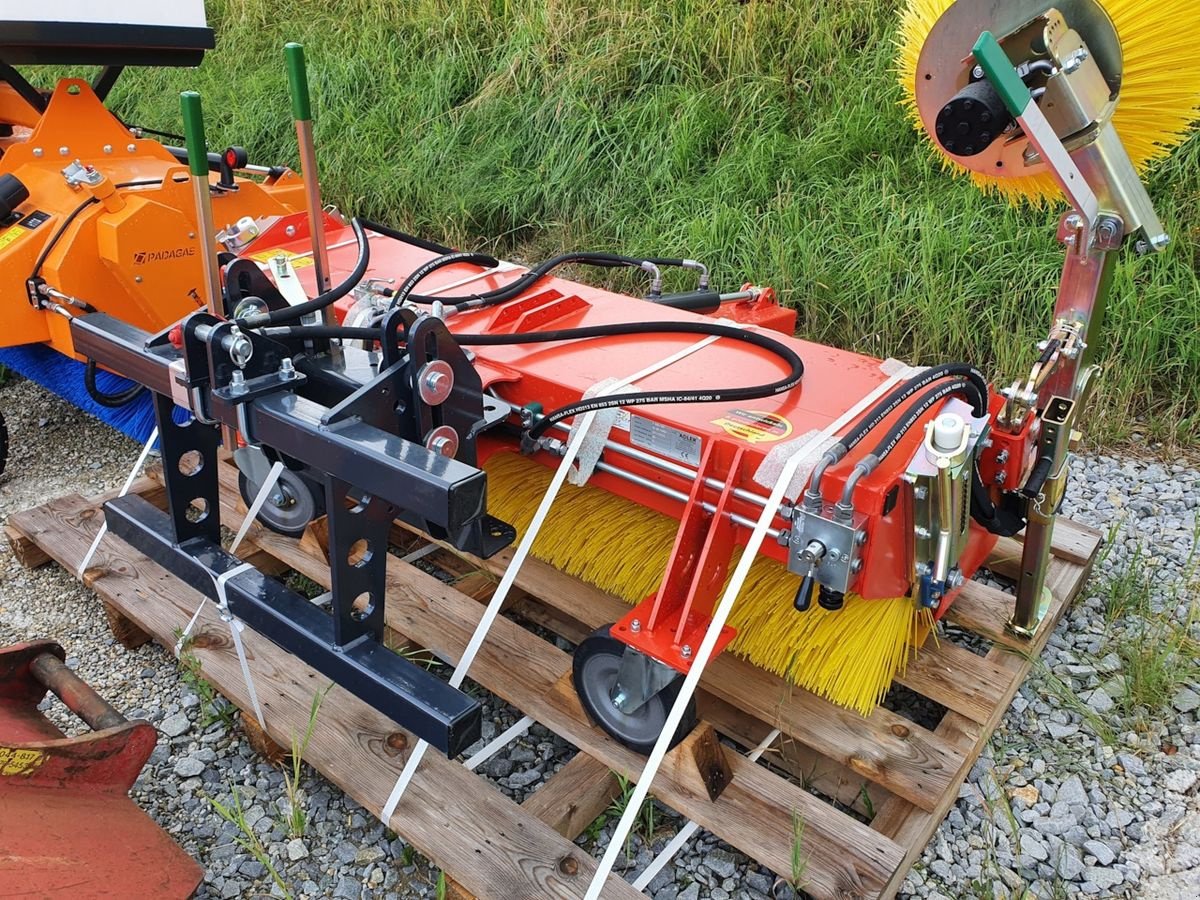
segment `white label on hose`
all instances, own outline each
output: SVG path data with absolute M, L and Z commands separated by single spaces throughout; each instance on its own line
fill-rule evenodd
M 630 413 L 630 442 L 634 445 L 674 460 L 696 466 L 700 464 L 702 443 L 700 437 L 661 423 L 650 420 Z

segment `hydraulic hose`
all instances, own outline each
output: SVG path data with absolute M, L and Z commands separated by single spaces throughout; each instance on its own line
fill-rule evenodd
M 601 267 L 642 267 L 645 260 L 613 254 L 590 252 L 577 252 L 557 256 L 541 263 L 506 286 L 477 294 L 443 297 L 409 294 L 405 299 L 411 303 L 428 305 L 440 300 L 445 306 L 460 310 L 488 308 L 509 301 L 526 291 L 556 268 L 571 263 L 578 263 Z
M 767 336 L 714 322 L 668 322 L 624 323 L 521 334 L 471 335 L 458 333 L 455 337 L 461 345 L 482 346 L 549 342 L 629 335 L 675 333 L 726 337 L 763 348 L 778 356 L 789 368 L 787 376 L 770 383 L 746 387 L 709 389 L 702 391 L 684 391 L 676 390 L 627 393 L 600 396 L 575 402 L 548 413 L 531 428 L 529 436 L 533 439 L 539 438 L 552 426 L 563 419 L 583 413 L 625 406 L 667 403 L 729 402 L 750 400 L 780 394 L 792 389 L 801 382 L 804 371 L 803 361 L 790 347 Z
M 964 378 L 957 379 L 936 385 L 924 393 L 906 409 L 901 418 L 890 427 L 875 448 L 857 464 L 846 482 L 840 503 L 845 506 L 853 506 L 853 495 L 859 481 L 872 472 L 893 451 L 900 441 L 920 420 L 929 410 L 950 395 L 961 392 L 966 393 L 973 406 L 978 407 L 981 403 L 974 383 Z
M 453 248 L 409 234 L 371 220 L 361 219 L 362 225 L 368 230 L 398 241 L 440 254 L 447 254 L 453 252 Z
M 467 251 L 458 251 L 447 253 L 428 261 L 415 270 L 394 293 L 388 308 L 393 308 L 406 302 L 418 284 L 435 271 L 448 266 L 462 263 L 474 265 L 489 269 L 499 265 L 499 260 L 487 254 Z
M 910 397 L 928 385 L 943 378 L 957 376 L 968 380 L 976 389 L 973 399 L 973 412 L 978 416 L 985 415 L 988 386 L 985 378 L 975 367 L 961 363 L 948 363 L 929 368 L 896 387 L 881 399 L 832 447 L 824 453 L 814 468 L 805 497 L 806 506 L 817 509 L 823 501 L 820 489 L 820 484 L 827 469 L 838 462 Z
M 358 257 L 353 270 L 342 282 L 307 302 L 263 313 L 253 314 L 238 320 L 238 325 L 249 328 L 259 328 L 269 325 L 275 325 L 297 321 L 307 315 L 320 311 L 343 297 L 362 281 L 370 262 L 370 250 L 369 243 L 362 221 L 356 218 L 351 223 L 358 248 Z
M 145 386 L 136 383 L 122 391 L 114 394 L 109 394 L 100 390 L 96 383 L 97 365 L 95 359 L 90 358 L 86 360 L 84 375 L 84 384 L 88 394 L 98 405 L 112 409 L 122 407 L 136 399 L 146 390 Z

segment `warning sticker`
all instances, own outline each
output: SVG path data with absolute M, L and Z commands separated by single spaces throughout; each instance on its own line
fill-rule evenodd
M 17 224 L 0 233 L 0 252 L 6 249 L 12 244 L 23 236 L 29 233 L 28 229 L 22 228 Z
M 736 408 L 726 412 L 722 417 L 712 421 L 712 424 L 719 426 L 729 435 L 752 444 L 776 442 L 784 439 L 792 434 L 793 426 L 789 420 L 775 413 Z
M 268 265 L 272 259 L 284 255 L 295 269 L 311 266 L 315 263 L 311 254 L 303 255 L 290 251 L 275 248 L 264 250 L 249 254 L 249 258 Z
M 701 459 L 701 439 L 697 436 L 666 425 L 631 414 L 629 420 L 630 442 L 635 446 L 652 451 L 662 456 L 698 467 Z

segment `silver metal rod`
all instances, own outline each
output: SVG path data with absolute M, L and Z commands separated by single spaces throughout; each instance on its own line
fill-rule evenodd
M 307 119 L 298 119 L 295 123 L 301 166 L 304 180 L 308 217 L 312 243 L 318 293 L 323 293 L 331 287 L 330 270 L 318 176 L 312 121 Z M 334 324 L 332 308 L 327 307 L 322 313 L 325 324 Z
M 596 464 L 596 469 L 618 477 L 669 498 L 686 504 L 689 498 L 686 493 L 668 487 L 645 477 L 635 474 L 599 460 Z M 747 528 L 753 529 L 756 522 L 736 513 L 728 512 L 726 514 L 734 524 Z M 716 513 L 716 506 L 711 503 L 702 501 L 701 505 L 704 510 L 711 514 Z M 780 535 L 780 529 L 768 528 L 766 533 L 773 539 L 778 540 Z
M 672 473 L 693 482 L 699 475 L 697 470 L 660 458 L 634 447 L 606 440 L 605 449 L 640 461 L 666 472 Z M 767 498 L 751 491 L 735 487 L 731 493 L 737 498 L 761 507 L 766 507 Z M 724 491 L 726 484 L 718 479 L 711 477 L 705 477 L 705 485 L 715 490 Z M 570 427 L 561 422 L 553 424 L 555 428 L 569 433 Z M 791 505 L 786 502 L 780 505 L 782 509 Z
M 208 311 L 212 316 L 223 316 L 224 312 L 221 308 L 221 292 L 218 260 L 215 242 L 216 229 L 212 209 L 208 175 L 200 176 L 193 175 L 191 179 L 195 204 L 198 216 L 200 244 L 200 254 L 207 294 L 205 299 Z

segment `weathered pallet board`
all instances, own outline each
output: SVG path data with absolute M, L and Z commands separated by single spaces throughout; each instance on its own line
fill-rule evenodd
M 804 819 L 805 891 L 815 897 L 891 897 L 956 798 L 962 783 L 1057 621 L 1083 585 L 1101 542 L 1097 533 L 1065 521 L 1056 531 L 1049 583 L 1055 598 L 1048 623 L 1030 645 L 1004 633 L 1012 597 L 980 583 L 970 583 L 948 619 L 995 644 L 984 657 L 947 641 L 930 641 L 899 682 L 948 710 L 932 730 L 882 707 L 867 718 L 840 709 L 728 654 L 713 661 L 702 682 L 699 698 L 702 726 L 669 755 L 654 783 L 655 797 L 771 869 L 790 873 L 794 815 Z M 635 780 L 643 761 L 590 724 L 570 685 L 570 656 L 519 623 L 535 623 L 574 642 L 628 609 L 621 601 L 530 559 L 507 603 L 512 616 L 498 618 L 471 671 L 473 679 L 580 749 L 580 753 L 519 806 L 456 763 L 428 754 L 414 785 L 389 825 L 447 870 L 461 889 L 482 897 L 582 897 L 596 862 L 571 842 L 606 808 L 618 788 L 613 772 Z M 393 637 L 455 661 L 462 652 L 510 555 L 480 561 L 442 548 L 426 558 L 457 576 L 452 585 L 395 557 L 388 558 L 386 620 Z M 411 737 L 364 704 L 343 693 L 334 714 L 323 713 L 306 758 L 368 809 L 380 807 L 411 746 Z M 103 600 L 168 647 L 200 597 L 118 540 L 108 540 L 86 576 Z M 94 505 L 72 496 L 11 517 L 8 532 L 31 565 L 50 557 L 73 572 L 99 524 Z M 264 639 L 247 631 L 258 690 L 267 714 L 269 737 L 284 745 L 303 726 L 318 676 Z M 328 588 L 329 575 L 321 522 L 297 542 L 253 525 L 245 554 L 274 572 L 292 568 Z M 759 764 L 732 752 L 724 754 L 733 780 L 714 802 L 694 758 L 713 730 L 748 748 L 777 728 L 783 733 Z M 224 628 L 210 611 L 202 619 L 200 659 L 207 677 L 243 708 L 245 689 Z M 222 465 L 222 519 L 234 528 L 244 516 L 231 466 Z M 1003 575 L 1019 564 L 1020 542 L 1004 541 L 988 564 Z M 403 552 L 430 543 L 398 526 L 392 541 Z M 637 896 L 631 885 L 611 877 L 605 897 Z

